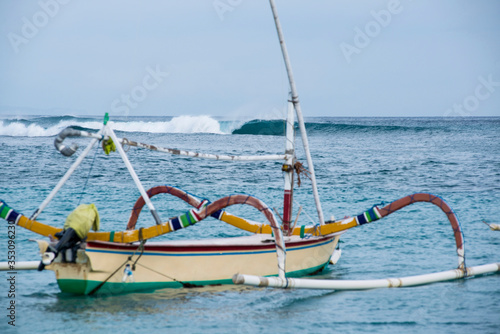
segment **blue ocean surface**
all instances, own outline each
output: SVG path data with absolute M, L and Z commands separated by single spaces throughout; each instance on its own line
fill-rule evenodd
M 53 271 L 18 271 L 15 280 L 15 327 L 8 324 L 10 283 L 7 272 L 0 272 L 0 333 L 153 333 L 428 333 L 500 333 L 500 275 L 489 275 L 416 287 L 359 291 L 289 290 L 228 286 L 162 290 L 151 293 L 134 293 L 118 295 L 76 296 L 60 293 Z M 492 231 L 481 221 L 500 224 L 500 117 L 480 118 L 341 118 L 320 117 L 305 119 L 325 218 L 356 215 L 376 205 L 418 192 L 427 192 L 441 196 L 457 213 L 465 236 L 466 264 L 471 266 L 500 262 L 500 232 Z M 457 259 L 452 230 L 445 214 L 431 203 L 416 203 L 376 222 L 349 230 L 341 239 L 342 258 L 335 266 L 330 266 L 316 277 L 332 279 L 373 279 L 423 274 L 457 268 Z M 69 125 L 93 132 L 101 127 L 102 117 L 53 116 L 0 116 L 0 199 L 29 217 L 50 192 L 77 157 L 63 157 L 52 145 L 56 134 Z M 118 136 L 159 146 L 200 152 L 238 155 L 283 153 L 285 140 L 283 120 L 235 120 L 205 116 L 181 117 L 111 117 Z M 280 162 L 222 162 L 174 156 L 131 147 L 127 154 L 145 188 L 168 184 L 212 200 L 234 193 L 252 194 L 273 207 L 282 208 L 283 178 Z M 39 221 L 61 227 L 67 215 L 80 203 L 95 203 L 100 213 L 102 230 L 123 230 L 139 193 L 118 154 L 106 155 L 96 146 L 39 217 Z M 240 236 L 246 233 L 219 221 L 211 219 L 162 237 L 157 240 Z M 294 217 L 303 205 L 299 225 L 317 220 L 309 179 L 302 177 L 302 186 L 295 189 Z M 16 227 L 16 259 L 20 261 L 39 260 L 38 246 L 29 240 L 38 238 L 33 232 Z M 187 205 L 175 198 L 159 195 L 152 199 L 163 220 L 186 211 Z M 3 221 L 0 234 L 0 261 L 6 261 L 8 252 L 7 223 Z M 238 207 L 230 211 L 257 221 L 264 221 L 262 214 L 253 209 Z M 146 208 L 139 219 L 138 226 L 155 224 Z M 298 132 L 297 159 L 307 165 Z M 66 139 L 80 144 L 79 153 L 89 143 L 88 139 Z

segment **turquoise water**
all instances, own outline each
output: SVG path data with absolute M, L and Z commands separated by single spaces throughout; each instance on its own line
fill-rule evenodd
M 144 333 L 158 330 L 174 333 L 351 333 L 423 333 L 498 333 L 500 329 L 500 274 L 411 288 L 337 292 L 333 291 L 279 290 L 231 286 L 168 290 L 112 296 L 83 297 L 60 294 L 53 271 L 16 273 L 16 327 L 8 326 L 7 309 L 9 305 L 7 273 L 0 272 L 0 332 L 97 332 Z M 311 118 L 306 121 L 325 217 L 354 215 L 382 202 L 388 202 L 415 192 L 428 192 L 439 195 L 456 211 L 464 231 L 467 265 L 472 266 L 500 261 L 500 232 L 491 232 L 481 220 L 499 224 L 500 192 L 500 118 Z M 452 231 L 444 214 L 432 204 L 418 203 L 381 220 L 349 231 L 341 239 L 342 256 L 338 264 L 327 269 L 318 277 L 340 279 L 371 279 L 422 274 L 455 268 L 457 264 Z M 2 117 L 0 121 L 0 198 L 28 217 L 45 198 L 75 159 L 61 156 L 53 147 L 54 136 L 64 127 L 72 124 L 84 129 L 98 128 L 102 118 L 52 117 Z M 282 176 L 279 162 L 235 163 L 197 160 L 131 148 L 127 154 L 146 188 L 163 184 L 170 184 L 212 200 L 233 193 L 250 193 L 279 209 L 282 201 Z M 117 119 L 118 136 L 166 147 L 213 153 L 238 154 L 270 154 L 283 152 L 282 121 L 259 121 L 249 122 L 210 118 L 144 118 Z M 132 207 L 139 194 L 117 154 L 107 156 L 100 149 L 92 152 L 38 219 L 61 227 L 65 218 L 79 203 L 95 203 L 100 212 L 102 230 L 124 229 Z M 212 219 L 162 238 L 170 239 L 225 237 L 243 235 L 239 230 Z M 28 240 L 37 237 L 31 231 L 16 228 L 16 260 L 38 260 L 37 246 Z M 307 224 L 315 215 L 309 181 L 303 178 L 303 185 L 295 191 L 294 216 L 300 204 L 306 208 L 298 224 Z M 160 195 L 153 200 L 164 220 L 185 211 L 188 207 L 179 200 Z M 7 259 L 7 227 L 4 221 L 0 239 L 0 262 Z M 242 207 L 229 210 L 255 220 L 264 221 L 260 213 Z M 153 220 L 144 209 L 137 226 L 151 225 Z M 305 163 L 302 149 L 298 147 L 298 159 Z M 88 141 L 74 140 L 83 147 Z

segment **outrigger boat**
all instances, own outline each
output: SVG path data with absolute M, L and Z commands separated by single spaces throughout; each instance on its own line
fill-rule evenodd
M 55 147 L 65 156 L 72 156 L 79 147 L 63 145 L 66 137 L 89 137 L 91 141 L 48 196 L 29 218 L 12 209 L 4 202 L 0 200 L 0 217 L 43 236 L 52 237 L 63 230 L 37 221 L 38 217 L 75 170 L 98 142 L 104 142 L 107 148 L 115 146 L 141 194 L 133 208 L 125 231 L 89 232 L 84 241 L 47 261 L 48 251 L 57 241 L 38 241 L 43 261 L 47 263 L 46 269 L 54 271 L 61 291 L 76 294 L 116 293 L 221 284 L 242 284 L 262 286 L 328 289 L 361 289 L 415 285 L 500 271 L 500 262 L 476 267 L 466 267 L 463 237 L 459 222 L 452 209 L 440 197 L 429 194 L 419 193 L 404 197 L 382 207 L 375 206 L 360 214 L 345 219 L 325 221 L 317 188 L 314 167 L 309 147 L 306 130 L 289 60 L 274 2 L 270 0 L 272 10 L 289 80 L 291 93 L 286 120 L 286 145 L 284 154 L 249 156 L 218 155 L 165 148 L 118 138 L 106 113 L 102 127 L 96 134 L 68 127 L 55 138 Z M 341 235 L 348 229 L 376 221 L 406 206 L 417 202 L 429 202 L 441 208 L 452 226 L 458 258 L 458 268 L 440 273 L 395 279 L 355 281 L 305 279 L 300 277 L 320 272 L 330 263 L 336 263 L 341 255 L 337 247 Z M 196 158 L 232 161 L 253 161 L 274 160 L 283 161 L 284 189 L 282 216 L 279 221 L 268 205 L 253 196 L 241 194 L 227 196 L 213 201 L 198 197 L 173 186 L 160 186 L 145 190 L 122 146 L 129 146 Z M 295 115 L 301 133 L 318 219 L 318 224 L 296 226 L 299 212 L 295 220 L 292 216 L 294 173 L 302 168 L 295 155 L 294 133 Z M 252 232 L 251 236 L 211 239 L 152 242 L 147 241 L 195 224 L 210 216 L 245 231 Z M 191 205 L 192 209 L 164 222 L 159 217 L 151 198 L 161 193 L 175 196 Z M 264 215 L 266 223 L 259 223 L 230 214 L 226 209 L 234 205 L 250 205 Z M 147 205 L 155 222 L 153 226 L 136 229 L 136 222 L 144 205 Z

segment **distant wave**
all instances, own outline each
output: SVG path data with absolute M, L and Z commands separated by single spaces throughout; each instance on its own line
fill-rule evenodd
M 102 128 L 102 122 L 96 118 L 83 118 L 71 116 L 60 116 L 62 117 L 48 116 L 50 117 L 16 118 L 9 118 L 0 120 L 0 136 L 27 137 L 40 137 L 55 136 L 63 129 L 70 126 L 80 129 L 89 130 L 96 130 Z M 208 116 L 178 116 L 166 121 L 114 121 L 114 127 L 115 131 L 132 132 L 159 133 L 209 133 L 222 134 L 221 125 L 218 121 Z
M 231 134 L 240 134 L 263 135 L 283 135 L 285 130 L 285 120 L 252 120 L 247 122 L 246 122 L 240 127 L 233 130 Z
M 388 125 L 379 125 L 349 124 L 325 122 L 306 122 L 305 126 L 308 134 L 321 133 L 332 133 L 355 132 L 374 132 L 405 131 L 420 131 L 425 130 L 428 128 Z M 263 135 L 285 135 L 285 120 L 252 120 L 245 123 L 232 131 L 232 134 Z M 295 122 L 295 129 L 298 129 L 298 124 Z
M 179 116 L 171 118 L 146 117 L 142 120 L 121 118 L 114 118 L 114 130 L 125 132 L 158 133 L 187 133 L 237 134 L 254 135 L 268 135 L 283 136 L 285 132 L 285 120 L 262 120 L 258 119 L 247 121 L 219 121 L 209 116 Z M 63 129 L 70 126 L 80 129 L 93 131 L 102 128 L 102 117 L 79 117 L 66 115 L 64 116 L 48 116 L 8 117 L 0 118 L 0 136 L 27 137 L 40 137 L 55 136 Z M 386 124 L 379 120 L 373 123 L 365 120 L 357 120 L 356 123 L 322 120 L 324 121 L 306 121 L 306 129 L 308 134 L 349 133 L 358 133 L 400 131 L 412 131 L 417 132 L 430 129 L 425 127 L 396 125 Z M 296 123 L 294 128 L 299 129 Z

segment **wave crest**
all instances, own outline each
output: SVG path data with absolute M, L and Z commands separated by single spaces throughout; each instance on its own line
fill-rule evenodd
M 305 126 L 308 134 L 325 133 L 363 133 L 388 132 L 392 131 L 396 132 L 401 131 L 414 131 L 418 132 L 428 130 L 428 128 L 417 126 L 411 126 L 384 124 L 382 120 L 377 120 L 377 123 L 367 124 L 358 120 L 357 123 L 322 121 L 318 122 L 310 121 L 306 122 Z M 265 120 L 257 119 L 246 122 L 232 131 L 232 134 L 263 135 L 270 135 L 285 136 L 285 126 L 286 124 L 284 120 Z M 296 122 L 294 128 L 298 130 L 298 125 Z
M 63 129 L 70 126 L 85 130 L 97 130 L 102 127 L 102 123 L 96 119 L 88 118 L 81 118 L 69 116 L 64 116 L 60 117 L 39 117 L 28 119 L 21 119 L 17 118 L 0 120 L 0 136 L 27 137 L 40 137 L 55 136 Z M 118 121 L 114 122 L 114 127 L 115 131 L 130 132 L 161 133 L 207 133 L 222 134 L 220 122 L 208 116 L 178 116 L 166 121 Z

